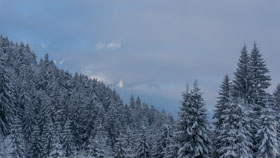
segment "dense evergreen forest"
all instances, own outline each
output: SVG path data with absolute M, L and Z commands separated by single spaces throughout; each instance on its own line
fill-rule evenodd
M 28 44 L 14 43 L 1 36 L 0 41 L 0 158 L 7 158 L 112 158 L 254 158 L 275 158 L 280 155 L 279 151 L 280 133 L 279 123 L 280 115 L 280 84 L 272 95 L 268 93 L 267 89 L 270 85 L 269 71 L 255 43 L 249 54 L 245 45 L 242 49 L 241 54 L 232 80 L 227 74 L 222 81 L 214 114 L 214 127 L 208 120 L 208 114 L 198 82 L 195 81 L 192 88 L 187 88 L 182 97 L 182 103 L 177 121 L 164 112 L 160 112 L 152 106 L 142 102 L 139 97 L 135 98 L 131 96 L 129 104 L 125 104 L 117 93 L 95 79 L 91 79 L 84 75 L 77 73 L 73 75 L 66 71 L 57 68 L 54 62 L 50 60 L 47 53 L 38 63 L 35 55 L 30 49 Z

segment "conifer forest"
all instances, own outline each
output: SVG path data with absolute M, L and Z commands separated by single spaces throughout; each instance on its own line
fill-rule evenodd
M 273 95 L 267 92 L 271 78 L 264 59 L 255 43 L 252 50 L 248 50 L 245 44 L 241 50 L 241 54 L 232 78 L 227 74 L 221 82 L 212 122 L 209 121 L 209 116 L 198 81 L 194 81 L 193 85 L 188 86 L 182 96 L 179 114 L 174 119 L 172 115 L 160 111 L 150 105 L 145 103 L 138 97 L 132 95 L 128 104 L 124 103 L 116 91 L 111 89 L 103 83 L 82 74 L 72 74 L 55 66 L 54 61 L 50 60 L 47 54 L 37 62 L 36 56 L 28 44 L 11 42 L 7 37 L 0 37 L 0 158 L 6 158 L 121 158 L 275 158 L 280 156 L 280 128 L 279 124 L 280 114 L 280 85 L 276 86 Z
M 215 0 L 6 0 L 0 0 L 0 158 L 280 158 L 280 19 L 280 0 L 235 0 L 229 1 Z

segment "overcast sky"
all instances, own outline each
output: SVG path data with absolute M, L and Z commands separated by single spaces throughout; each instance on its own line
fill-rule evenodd
M 52 58 L 60 68 L 66 69 L 72 72 L 80 72 L 99 79 L 116 88 L 125 100 L 132 94 L 141 96 L 143 101 L 175 114 L 178 110 L 182 93 L 185 89 L 187 83 L 192 84 L 196 78 L 199 82 L 208 108 L 211 113 L 215 104 L 218 90 L 224 75 L 229 74 L 232 78 L 242 46 L 246 42 L 250 51 L 255 39 L 271 72 L 272 80 L 271 92 L 280 80 L 279 66 L 280 52 L 280 0 L 236 0 L 232 1 L 218 0 L 135 0 L 44 0 L 0 0 L 0 33 L 15 41 L 22 41 L 30 44 L 38 57 L 42 57 L 45 53 L 49 53 Z

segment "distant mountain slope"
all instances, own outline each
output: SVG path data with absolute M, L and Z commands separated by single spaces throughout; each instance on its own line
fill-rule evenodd
M 119 154 L 132 155 L 137 151 L 143 140 L 147 141 L 148 147 L 151 152 L 155 147 L 159 134 L 167 126 L 174 126 L 174 121 L 172 117 L 160 112 L 147 104 L 142 104 L 138 97 L 135 102 L 133 96 L 129 105 L 125 105 L 117 93 L 109 88 L 104 84 L 79 73 L 73 75 L 66 71 L 57 68 L 53 61 L 49 60 L 48 53 L 38 64 L 36 61 L 36 56 L 31 50 L 28 44 L 24 45 L 23 43 L 18 44 L 10 41 L 5 37 L 0 36 L 0 41 L 0 106 L 0 143 L 0 157 L 9 157 L 16 154 L 20 157 L 55 157 L 64 156 L 68 157 L 80 155 L 82 157 L 103 155 L 109 157 Z

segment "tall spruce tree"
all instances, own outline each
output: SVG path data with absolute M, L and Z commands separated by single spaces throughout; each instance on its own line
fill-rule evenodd
M 135 107 L 135 100 L 133 95 L 131 95 L 129 104 L 130 108 L 134 109 Z
M 246 99 L 250 104 L 252 101 L 252 77 L 250 71 L 250 58 L 248 54 L 246 45 L 244 45 L 241 51 L 241 55 L 239 59 L 238 66 L 234 74 L 233 87 L 234 92 L 234 96 L 237 97 L 243 98 Z
M 275 112 L 271 106 L 273 106 L 268 102 L 267 101 L 265 107 L 262 108 L 260 119 L 260 128 L 258 129 L 256 138 L 258 143 L 257 146 L 258 151 L 257 149 L 256 157 L 267 158 L 276 158 L 279 152 L 279 145 L 277 139 L 277 124 L 275 116 Z
M 40 135 L 40 129 L 38 124 L 35 124 L 34 131 L 32 132 L 31 139 L 31 143 L 28 150 L 28 156 L 26 157 L 34 157 L 38 158 L 43 156 L 43 148 L 42 141 Z
M 250 62 L 249 66 L 250 70 L 251 82 L 252 83 L 251 90 L 252 94 L 251 95 L 250 109 L 252 110 L 250 116 L 251 120 L 250 123 L 252 127 L 252 134 L 254 141 L 254 152 L 257 153 L 258 151 L 257 144 L 262 143 L 256 138 L 257 136 L 257 131 L 258 129 L 263 127 L 263 124 L 259 123 L 261 122 L 260 118 L 262 114 L 263 108 L 265 108 L 265 99 L 267 98 L 267 94 L 266 89 L 270 86 L 270 82 L 269 82 L 271 79 L 269 75 L 268 76 L 269 71 L 261 54 L 255 42 L 254 45 L 250 55 Z
M 228 107 L 227 106 L 230 100 L 231 96 L 231 84 L 230 79 L 228 75 L 226 75 L 220 87 L 219 95 L 217 103 L 215 107 L 216 107 L 215 112 L 213 116 L 217 121 L 215 122 L 214 123 L 216 127 L 217 131 L 223 124 L 224 118 L 222 118 L 222 116 L 225 110 L 227 110 Z
M 279 150 L 278 155 L 279 158 L 280 156 L 280 85 L 279 83 L 276 87 L 276 89 L 273 94 L 274 98 L 274 106 L 271 108 L 274 109 L 275 113 L 275 117 L 277 126 L 276 125 L 277 129 L 277 138 L 279 147 L 278 152 Z
M 5 64 L 6 60 L 2 54 L 0 54 L 0 135 L 4 135 L 4 136 L 8 135 L 10 131 L 10 127 L 13 122 L 15 110 L 15 100 L 14 96 L 12 83 L 10 82 L 11 80 L 6 69 Z
M 178 142 L 176 138 L 174 137 L 176 137 L 176 133 L 173 132 L 172 138 L 170 143 L 167 148 L 167 153 L 166 158 L 171 158 L 178 157 L 179 144 L 176 142 Z
M 209 122 L 208 124 L 204 100 L 203 101 L 202 95 L 198 86 L 198 82 L 196 80 L 194 83 L 194 87 L 189 93 L 188 89 L 183 95 L 183 98 L 181 110 L 179 114 L 179 118 L 178 122 L 179 126 L 177 133 L 179 134 L 179 138 L 178 138 L 180 146 L 178 153 L 178 158 L 192 157 L 209 158 L 211 153 L 210 139 L 209 126 Z
M 65 155 L 65 153 L 59 139 L 58 134 L 55 134 L 53 137 L 53 142 L 51 150 L 49 154 L 49 158 L 63 158 Z
M 256 43 L 254 43 L 254 45 L 250 55 L 250 65 L 249 65 L 252 82 L 252 96 L 255 104 L 263 104 L 262 101 L 266 97 L 266 93 L 265 91 L 270 85 L 270 83 L 271 77 L 268 75 L 269 71 L 261 54 L 258 49 Z
M 117 138 L 117 142 L 115 144 L 114 151 L 115 149 L 114 156 L 116 158 L 126 158 L 127 156 L 127 155 L 124 144 L 125 138 L 124 140 L 124 135 L 121 133 L 119 137 Z
M 270 82 L 270 77 L 267 73 L 270 71 L 266 67 L 264 60 L 261 55 L 255 43 L 254 42 L 254 47 L 249 57 L 245 46 L 243 47 L 236 72 L 234 73 L 235 77 L 233 83 L 233 87 L 235 99 L 239 98 L 244 99 L 246 107 L 245 107 L 249 114 L 249 123 L 251 127 L 250 130 L 253 141 L 253 151 L 257 153 L 256 145 L 260 142 L 257 142 L 256 135 L 257 129 L 260 128 L 261 124 L 259 124 L 259 120 L 262 109 L 264 105 L 263 99 L 266 95 L 265 91 L 268 87 L 270 85 L 269 80 Z
M 232 99 L 232 97 L 228 103 L 227 102 L 227 107 L 221 117 L 224 118 L 223 123 L 223 124 L 219 130 L 219 134 L 215 139 L 215 143 L 218 142 L 217 147 L 219 147 L 214 150 L 217 150 L 214 156 L 214 157 L 221 158 L 226 158 L 230 157 L 237 158 L 253 158 L 252 143 L 249 121 L 249 116 L 248 111 L 246 107 L 244 99 Z
M 110 153 L 108 149 L 109 147 L 109 145 L 106 145 L 106 141 L 108 140 L 108 137 L 105 131 L 102 126 L 101 124 L 98 128 L 98 130 L 94 138 L 95 139 L 91 139 L 91 143 L 90 144 L 91 148 L 90 149 L 92 150 L 90 150 L 93 156 L 95 156 L 97 158 L 104 158 L 108 155 L 110 155 Z
M 129 158 L 133 158 L 134 152 L 133 150 L 135 146 L 135 140 L 133 131 L 129 128 L 125 128 L 125 134 L 123 134 L 123 144 L 125 148 L 126 153 L 126 157 Z
M 28 104 L 24 106 L 26 107 L 25 108 L 23 113 L 23 117 L 22 124 L 23 132 L 25 143 L 25 147 L 26 149 L 30 149 L 31 143 L 31 139 L 34 128 L 35 122 L 34 117 L 35 115 L 33 109 L 32 104 Z M 28 151 L 25 151 L 25 154 L 28 155 Z
M 167 126 L 163 129 L 163 131 L 158 140 L 157 139 L 157 143 L 155 149 L 153 153 L 153 157 L 156 158 L 168 158 L 171 154 L 172 156 L 172 142 L 173 144 L 172 139 L 173 139 L 171 134 L 170 132 L 170 128 L 171 127 Z
M 225 117 L 228 111 L 229 107 L 229 103 L 232 97 L 231 96 L 232 91 L 230 79 L 228 75 L 226 75 L 220 87 L 219 95 L 217 103 L 215 107 L 216 107 L 213 117 L 213 118 L 217 120 L 214 123 L 215 127 L 213 140 L 214 142 L 213 146 L 214 148 L 213 156 L 215 157 L 219 157 L 219 151 L 220 149 L 223 145 L 222 140 L 220 140 L 220 136 L 222 135 L 222 129 L 225 123 Z
M 275 100 L 274 108 L 273 108 L 276 112 L 277 116 L 276 114 L 276 118 L 279 122 L 280 117 L 279 119 L 280 115 L 280 85 L 279 83 L 276 87 L 276 89 L 273 94 L 274 96 L 274 102 Z
M 68 118 L 64 126 L 64 128 L 62 134 L 63 144 L 63 148 L 65 152 L 65 156 L 67 157 L 71 157 L 69 156 L 73 155 L 75 148 L 74 140 L 72 130 L 72 124 L 70 120 Z
M 137 146 L 136 153 L 136 157 L 139 158 L 150 158 L 151 156 L 151 152 L 150 147 L 148 143 L 147 136 L 145 134 L 144 128 L 143 128 L 141 133 L 139 141 Z
M 25 148 L 23 133 L 22 129 L 22 125 L 18 116 L 16 116 L 13 124 L 11 128 L 11 132 L 10 136 L 11 142 L 12 145 L 10 150 L 12 150 L 11 155 L 12 157 L 17 158 L 21 158 L 25 156 L 24 154 Z
M 50 152 L 53 150 L 54 142 L 55 132 L 54 134 L 55 128 L 55 127 L 53 123 L 53 121 L 51 121 L 47 122 L 44 126 L 44 128 L 42 134 L 42 140 L 43 144 L 42 142 L 43 152 L 43 157 L 48 157 L 50 156 Z

